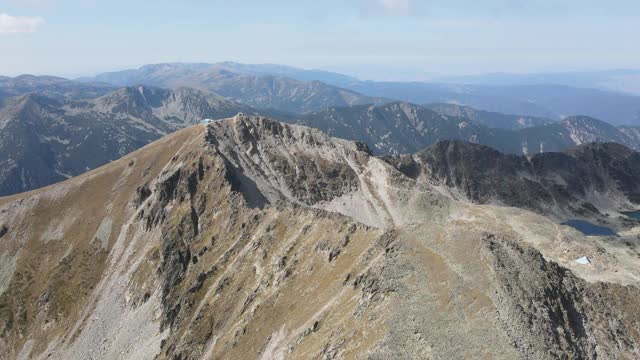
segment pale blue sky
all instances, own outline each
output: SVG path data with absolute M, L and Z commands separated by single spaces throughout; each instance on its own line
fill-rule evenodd
M 309 1 L 275 0 L 267 1 L 171 0 L 0 0 L 0 64 L 0 74 L 9 75 L 27 73 L 77 76 L 159 62 L 214 62 L 227 60 L 251 63 L 276 63 L 340 71 L 371 79 L 423 79 L 437 75 L 495 72 L 539 72 L 640 67 L 640 0 L 345 0 Z

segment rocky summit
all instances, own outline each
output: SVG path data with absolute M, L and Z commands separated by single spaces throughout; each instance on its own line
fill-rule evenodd
M 330 137 L 319 130 L 240 114 L 230 119 L 182 129 L 104 166 L 58 184 L 23 194 L 0 198 L 0 352 L 6 359 L 448 359 L 469 358 L 500 359 L 630 359 L 640 357 L 640 223 L 621 213 L 638 207 L 638 154 L 621 146 L 582 147 L 572 152 L 528 158 L 502 154 L 481 146 L 445 141 L 412 156 L 377 158 L 365 144 Z M 561 215 L 579 217 L 586 206 L 585 220 L 604 220 L 617 236 L 587 236 L 559 222 Z M 538 210 L 542 200 L 558 206 L 554 218 Z M 610 191 L 617 196 L 603 204 L 601 191 Z M 563 185 L 575 182 L 583 185 L 569 192 Z M 472 179 L 484 171 L 486 182 Z

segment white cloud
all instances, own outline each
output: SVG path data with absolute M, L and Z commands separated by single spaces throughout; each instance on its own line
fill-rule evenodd
M 39 17 L 19 17 L 13 16 L 6 14 L 0 13 L 0 34 L 23 33 L 31 33 L 36 31 L 40 26 L 44 24 L 44 19 Z

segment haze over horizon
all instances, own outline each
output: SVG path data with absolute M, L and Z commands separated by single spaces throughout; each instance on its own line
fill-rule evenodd
M 207 62 L 234 61 L 246 63 L 272 63 L 340 72 L 363 79 L 378 80 L 429 80 L 440 76 L 494 73 L 540 73 L 637 68 L 640 58 L 640 49 L 632 44 L 640 35 L 637 19 L 640 14 L 640 3 L 628 0 L 614 0 L 606 4 L 593 0 L 538 1 L 492 0 L 480 4 L 467 0 L 444 1 L 378 0 L 331 1 L 308 3 L 278 0 L 266 7 L 254 1 L 236 1 L 233 6 L 221 1 L 190 0 L 179 2 L 166 1 L 146 2 L 58 0 L 6 0 L 0 7 L 0 52 L 10 55 L 0 58 L 1 74 L 11 76 L 27 73 L 75 77 L 163 62 Z

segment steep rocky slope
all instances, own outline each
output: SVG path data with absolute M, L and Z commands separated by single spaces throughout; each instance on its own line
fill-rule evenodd
M 413 153 L 442 140 L 461 140 L 486 145 L 506 153 L 532 155 L 542 152 L 562 151 L 588 142 L 615 142 L 634 149 L 640 149 L 640 143 L 632 127 L 618 128 L 599 120 L 584 116 L 569 117 L 561 121 L 517 129 L 506 129 L 502 126 L 492 128 L 472 118 L 442 114 L 410 103 L 396 102 L 377 106 L 358 106 L 328 109 L 323 111 L 306 114 L 285 120 L 318 128 L 334 136 L 365 142 L 377 154 L 400 154 Z M 517 119 L 502 114 L 509 119 L 513 126 Z
M 48 185 L 82 173 L 117 159 L 171 132 L 196 123 L 205 118 L 224 118 L 242 111 L 253 112 L 249 108 L 212 94 L 190 89 L 167 90 L 140 87 L 120 89 L 98 98 L 89 100 L 63 101 L 32 94 L 8 99 L 0 110 L 0 155 L 0 187 L 0 195 L 7 195 Z
M 587 143 L 594 142 L 615 142 L 637 150 L 640 149 L 640 144 L 635 137 L 629 135 L 621 128 L 617 128 L 610 124 L 596 119 L 585 116 L 573 116 L 565 119 L 557 123 L 523 129 L 518 132 L 518 140 L 521 144 L 522 152 L 526 154 L 533 154 L 546 151 L 559 151 Z
M 640 127 L 626 126 L 623 126 L 619 127 L 619 128 L 621 132 L 622 132 L 634 142 L 640 144 Z
M 508 138 L 506 130 L 488 128 L 463 117 L 442 115 L 434 111 L 409 103 L 397 102 L 378 106 L 369 105 L 344 108 L 332 108 L 319 112 L 302 115 L 295 120 L 297 123 L 321 129 L 333 136 L 361 141 L 367 143 L 376 154 L 395 154 L 412 153 L 441 140 L 462 140 L 498 146 L 497 140 L 502 137 Z
M 456 141 L 442 141 L 414 155 L 384 158 L 406 175 L 422 182 L 441 185 L 451 197 L 482 204 L 499 204 L 523 208 L 563 220 L 580 217 L 597 219 L 604 222 L 604 213 L 614 214 L 623 207 L 634 208 L 640 201 L 640 154 L 621 145 L 613 143 L 589 143 L 562 153 L 541 153 L 531 157 L 503 154 L 486 146 Z
M 239 116 L 226 120 L 179 131 L 106 166 L 57 185 L 0 200 L 0 275 L 0 350 L 8 358 L 122 359 L 357 358 L 532 358 L 634 358 L 640 355 L 638 239 L 629 234 L 616 239 L 581 236 L 575 231 L 527 211 L 457 201 L 439 187 L 407 176 L 382 160 L 372 156 L 364 145 L 329 137 L 318 130 L 283 124 L 262 118 Z M 573 261 L 584 254 L 593 260 L 587 267 Z

